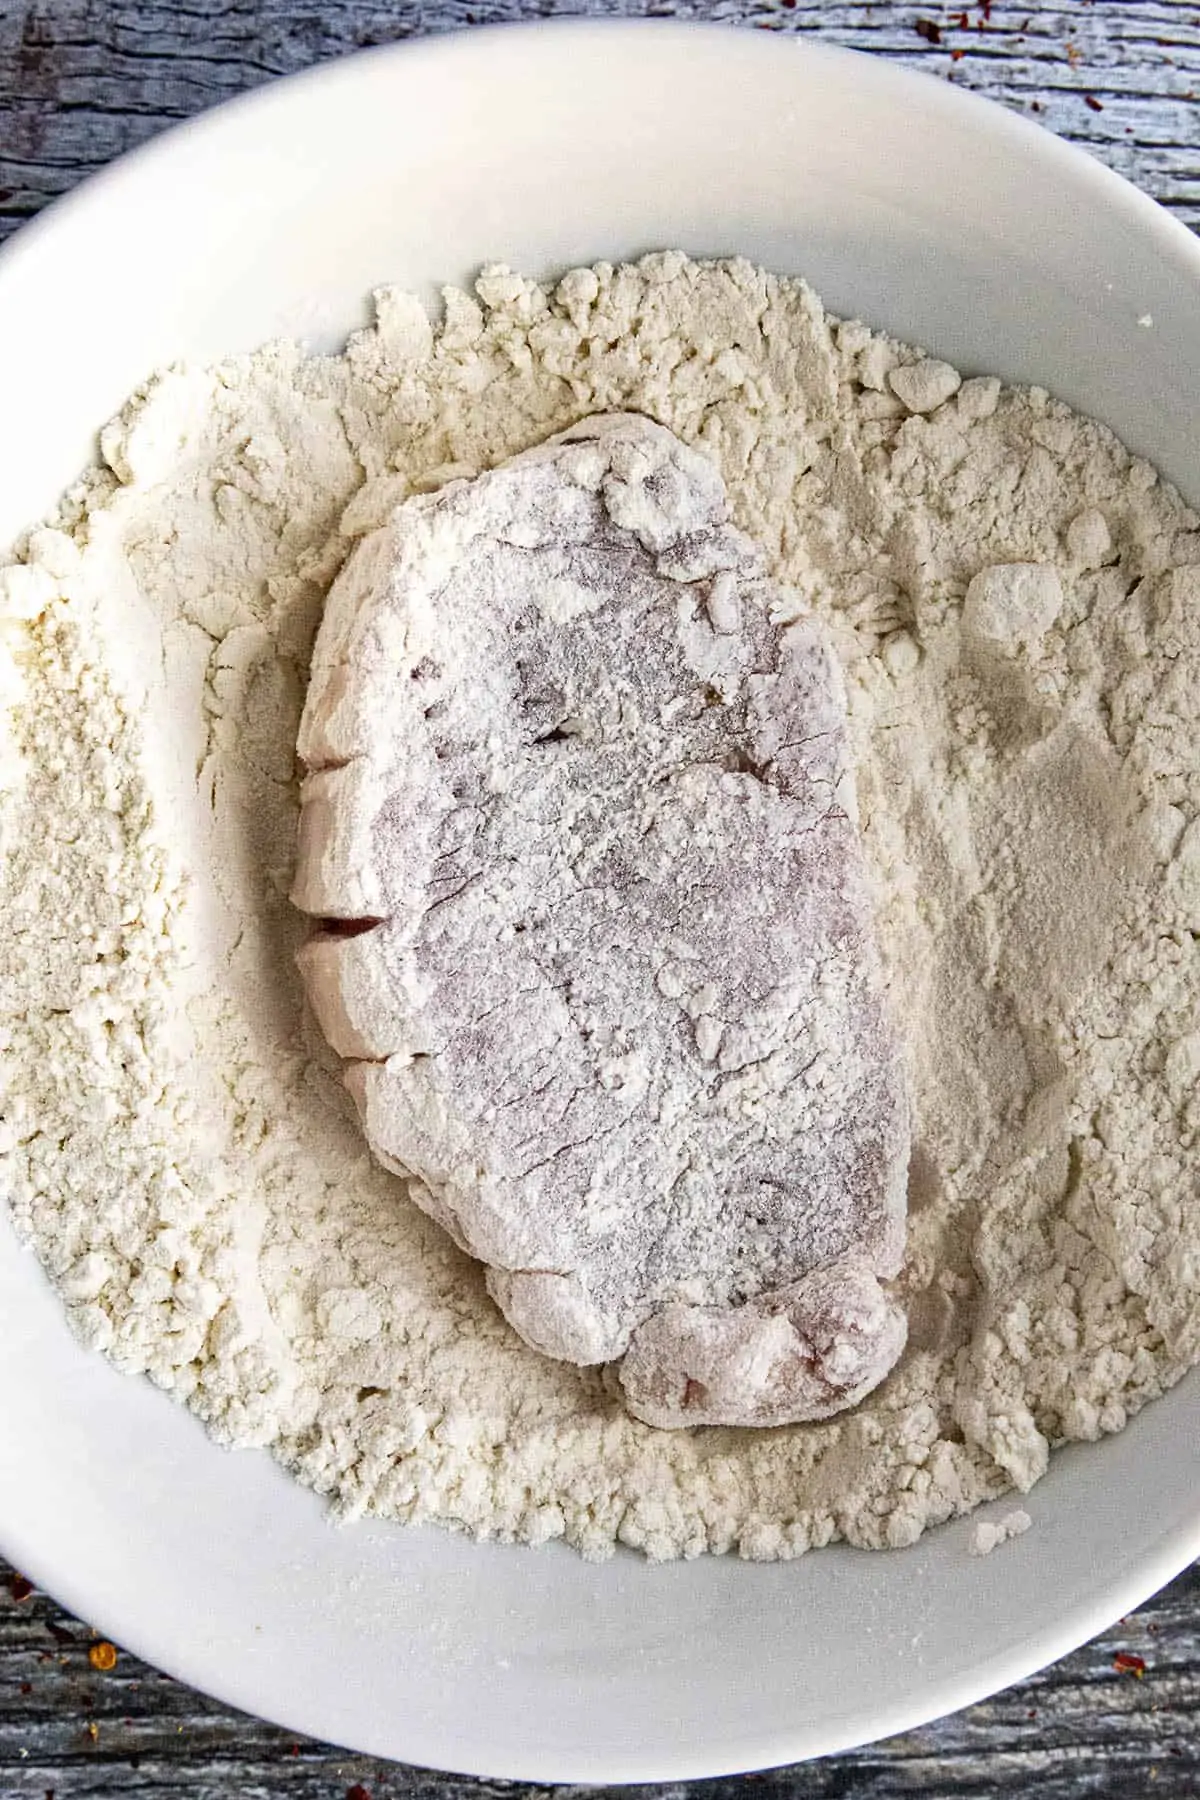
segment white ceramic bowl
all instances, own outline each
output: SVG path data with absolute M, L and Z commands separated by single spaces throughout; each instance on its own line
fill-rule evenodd
M 467 34 L 359 57 L 245 98 L 123 160 L 24 231 L 0 259 L 0 540 L 42 512 L 90 454 L 93 431 L 155 364 L 181 356 L 210 357 L 288 331 L 333 344 L 362 317 L 363 295 L 383 280 L 428 289 L 496 258 L 535 272 L 667 246 L 747 257 L 809 277 L 827 300 L 973 369 L 1044 384 L 1108 423 L 1200 500 L 1194 373 L 1200 362 L 1200 247 L 1159 209 L 1089 159 L 998 108 L 881 63 L 757 33 L 694 26 L 560 25 Z M 630 1554 L 593 1566 L 558 1547 L 526 1552 L 368 1522 L 341 1531 L 261 1453 L 223 1454 L 166 1398 L 77 1349 L 35 1265 L 0 1226 L 0 1544 L 28 1573 L 131 1649 L 227 1701 L 364 1751 L 493 1776 L 608 1782 L 717 1774 L 835 1751 L 931 1718 L 1009 1684 L 1114 1621 L 1200 1551 L 1200 1380 L 1188 1379 L 1112 1441 L 1060 1453 L 1030 1501 L 1035 1529 L 988 1560 L 968 1558 L 969 1521 L 883 1556 L 835 1548 L 780 1567 L 712 1559 L 651 1569 Z

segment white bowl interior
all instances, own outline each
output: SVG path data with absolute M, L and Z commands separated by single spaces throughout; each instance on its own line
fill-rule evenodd
M 360 319 L 369 288 L 393 280 L 425 292 L 494 258 L 536 273 L 671 245 L 699 254 L 739 254 L 810 279 L 831 305 L 922 343 L 968 369 L 1042 383 L 1108 423 L 1198 498 L 1200 461 L 1191 376 L 1200 359 L 1200 247 L 1124 183 L 1035 128 L 935 82 L 851 55 L 714 27 L 559 25 L 470 34 L 357 58 L 244 99 L 126 159 L 25 231 L 0 260 L 0 542 L 43 512 L 91 453 L 94 430 L 156 364 L 247 348 L 282 332 L 332 346 Z M 1061 1453 L 1029 1503 L 1036 1529 L 985 1561 L 968 1558 L 966 1521 L 886 1557 L 834 1548 L 782 1567 L 710 1559 L 653 1569 L 629 1555 L 595 1567 L 558 1548 L 529 1552 L 370 1523 L 335 1531 L 317 1503 L 259 1454 L 222 1455 L 167 1399 L 77 1349 L 32 1259 L 0 1228 L 0 1313 L 7 1325 L 0 1407 L 0 1543 L 68 1604 L 172 1673 L 291 1727 L 404 1760 L 497 1776 L 588 1781 L 678 1778 L 755 1767 L 843 1748 L 950 1710 L 1025 1674 L 1119 1616 L 1200 1550 L 1200 1382 L 1190 1377 L 1113 1441 Z

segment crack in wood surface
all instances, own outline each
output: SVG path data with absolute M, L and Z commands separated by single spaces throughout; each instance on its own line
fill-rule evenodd
M 138 4 L 116 0 L 0 0 L 0 239 L 99 166 L 177 120 L 277 76 L 359 48 L 473 24 L 552 15 L 655 16 L 714 19 L 815 38 L 875 53 L 1009 105 L 1089 151 L 1152 195 L 1194 230 L 1200 222 L 1200 0 L 1074 0 L 1068 4 L 995 0 L 980 30 L 981 7 L 936 4 L 836 4 L 826 0 L 342 0 L 200 0 Z M 742 1791 L 793 1800 L 1136 1800 L 1200 1796 L 1200 1573 L 1184 1574 L 1130 1619 L 1035 1678 L 939 1723 L 852 1754 L 764 1775 L 640 1790 L 557 1790 L 564 1794 L 661 1795 L 666 1800 L 731 1800 Z M 377 1800 L 552 1794 L 540 1786 L 468 1780 L 379 1762 L 304 1740 L 211 1702 L 122 1652 L 112 1673 L 100 1673 L 87 1662 L 90 1634 L 41 1594 L 14 1599 L 11 1570 L 0 1563 L 0 1800 L 98 1800 L 129 1794 L 144 1800 L 341 1800 L 358 1787 Z M 1144 1679 L 1113 1668 L 1119 1651 L 1145 1658 Z

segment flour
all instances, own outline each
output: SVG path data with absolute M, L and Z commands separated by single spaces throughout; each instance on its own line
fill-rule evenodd
M 1032 1527 L 1032 1519 L 1024 1509 L 1016 1509 L 1004 1515 L 998 1522 L 980 1521 L 974 1526 L 969 1547 L 969 1554 L 976 1556 L 986 1556 L 1005 1543 L 1027 1532 Z
M 264 1445 L 347 1518 L 368 1511 L 536 1543 L 559 1535 L 594 1556 L 622 1540 L 658 1558 L 714 1551 L 789 1557 L 839 1536 L 870 1546 L 910 1544 L 926 1527 L 1040 1477 L 1052 1444 L 1111 1432 L 1200 1358 L 1200 1215 L 1195 1205 L 1200 1057 L 1200 524 L 1149 467 L 1043 393 L 948 373 L 860 325 L 830 322 L 809 290 L 738 263 L 700 266 L 666 254 L 633 268 L 577 270 L 551 290 L 492 269 L 432 327 L 416 301 L 390 291 L 343 359 L 307 359 L 293 346 L 154 379 L 103 435 L 104 458 L 5 575 L 1 699 L 9 705 L 0 968 L 6 1188 L 17 1229 L 39 1255 L 82 1339 L 187 1402 L 223 1442 Z M 659 1432 L 628 1418 L 608 1372 L 547 1362 L 522 1345 L 487 1298 L 481 1273 L 369 1158 L 330 1056 L 305 1018 L 293 959 L 306 927 L 288 902 L 296 828 L 295 737 L 322 599 L 350 545 L 407 494 L 492 465 L 593 411 L 647 412 L 714 460 L 773 577 L 833 631 L 849 692 L 859 804 L 891 1001 L 907 1044 L 915 1124 L 907 1264 L 893 1288 L 909 1314 L 909 1347 L 886 1383 L 844 1418 L 774 1431 Z

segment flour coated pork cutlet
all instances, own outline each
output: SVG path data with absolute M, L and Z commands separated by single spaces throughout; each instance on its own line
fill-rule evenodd
M 487 1269 L 488 1288 L 512 1326 L 539 1352 L 580 1364 L 620 1363 L 628 1410 L 652 1425 L 774 1425 L 836 1413 L 877 1385 L 903 1349 L 905 1316 L 882 1285 L 902 1264 L 909 1137 L 903 1071 L 884 1005 L 849 765 L 841 678 L 822 629 L 812 618 L 775 624 L 781 601 L 752 542 L 729 523 L 722 479 L 704 457 L 640 415 L 594 417 L 489 473 L 407 501 L 357 548 L 329 594 L 298 743 L 306 769 L 294 901 L 319 923 L 300 960 L 312 1007 L 345 1072 L 375 1156 L 410 1179 L 412 1197 Z

